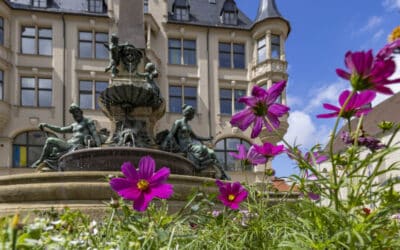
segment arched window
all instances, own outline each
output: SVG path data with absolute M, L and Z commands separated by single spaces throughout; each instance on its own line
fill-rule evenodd
M 252 145 L 248 142 L 240 138 L 226 138 L 222 139 L 217 142 L 214 150 L 216 154 L 218 159 L 223 165 L 225 170 L 230 171 L 240 171 L 245 170 L 239 161 L 233 158 L 233 157 L 228 153 L 233 152 L 237 153 L 237 145 L 240 144 L 244 144 L 247 149 Z
M 39 131 L 30 131 L 21 133 L 14 138 L 13 143 L 13 167 L 28 167 L 32 165 L 35 161 L 39 159 L 40 156 L 47 137 L 56 137 L 55 135 L 47 132 Z

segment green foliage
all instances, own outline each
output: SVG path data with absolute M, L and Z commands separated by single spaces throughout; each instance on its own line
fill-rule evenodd
M 330 153 L 331 170 L 321 173 L 315 168 L 316 158 L 306 159 L 298 152 L 291 150 L 303 170 L 317 177 L 311 181 L 303 176 L 293 176 L 296 186 L 305 197 L 290 201 L 290 193 L 273 203 L 271 199 L 273 192 L 265 192 L 269 185 L 265 185 L 263 189 L 251 186 L 246 187 L 249 194 L 246 202 L 241 204 L 242 210 L 232 210 L 223 207 L 217 198 L 217 194 L 206 194 L 196 191 L 189 197 L 187 203 L 178 212 L 172 213 L 168 207 L 168 201 L 161 200 L 151 204 L 145 212 L 140 213 L 132 209 L 132 205 L 122 200 L 112 200 L 104 218 L 96 221 L 79 211 L 66 209 L 61 212 L 52 211 L 33 214 L 21 221 L 19 216 L 0 218 L 0 249 L 36 249 L 40 250 L 57 249 L 99 249 L 103 250 L 122 249 L 250 249 L 400 249 L 400 220 L 391 216 L 400 212 L 400 194 L 394 190 L 399 179 L 391 179 L 383 183 L 377 181 L 380 176 L 389 176 L 398 169 L 398 163 L 383 166 L 384 160 L 399 148 L 390 144 L 400 127 L 396 125 L 386 148 L 367 152 L 355 143 L 339 154 Z M 322 197 L 318 202 L 307 199 L 310 192 L 317 193 Z

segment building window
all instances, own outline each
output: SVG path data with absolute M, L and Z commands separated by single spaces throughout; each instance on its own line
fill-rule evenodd
M 89 31 L 82 31 L 80 32 L 79 33 L 79 57 L 82 58 L 109 59 L 109 54 L 106 47 L 103 44 L 108 42 L 108 33 Z
M 0 45 L 3 45 L 4 43 L 4 20 L 1 16 L 0 18 Z
M 219 59 L 220 67 L 223 68 L 231 68 L 244 69 L 245 67 L 245 45 L 243 44 L 231 43 L 219 43 Z
M 47 78 L 27 77 L 21 77 L 21 106 L 42 107 L 52 107 L 52 79 Z
M 91 81 L 81 80 L 80 83 L 79 100 L 79 104 L 82 109 L 99 109 L 98 101 L 100 93 L 104 91 L 108 86 L 108 82 L 104 81 Z
M 174 39 L 169 39 L 168 41 L 169 63 L 172 64 L 195 65 L 196 65 L 196 41 L 194 40 Z
M 103 0 L 88 0 L 88 11 L 91 12 L 98 13 L 102 13 L 104 12 L 103 7 Z
M 1 69 L 0 72 L 0 100 L 4 100 L 4 73 Z
M 226 138 L 217 142 L 214 149 L 215 152 L 218 160 L 223 164 L 225 170 L 230 171 L 235 171 L 250 170 L 252 169 L 248 169 L 243 166 L 241 161 L 239 161 L 232 157 L 229 153 L 238 153 L 237 149 L 237 145 L 240 144 L 244 144 L 247 150 L 248 149 L 249 149 L 251 145 L 246 141 L 242 139 L 238 138 Z
M 189 9 L 187 8 L 176 7 L 174 11 L 174 18 L 177 20 L 184 21 L 188 21 L 189 19 Z
M 183 104 L 186 104 L 191 106 L 196 109 L 197 109 L 197 87 L 181 86 L 175 86 L 171 85 L 170 87 L 169 85 L 169 112 L 177 113 L 181 113 Z
M 28 167 L 32 165 L 36 161 L 40 158 L 41 152 L 47 138 L 50 137 L 57 137 L 53 134 L 48 132 L 40 131 L 28 131 L 30 132 L 25 132 L 18 135 L 14 138 L 13 145 L 13 167 Z
M 257 61 L 258 63 L 262 62 L 266 60 L 266 43 L 265 38 L 264 38 L 257 40 Z
M 237 14 L 234 12 L 229 12 L 225 11 L 227 12 L 223 12 L 222 19 L 223 19 L 223 23 L 226 24 L 233 25 L 237 25 Z
M 272 35 L 271 38 L 271 57 L 277 59 L 281 58 L 280 57 L 280 36 L 278 35 Z
M 21 53 L 26 54 L 51 55 L 52 55 L 52 28 L 43 28 L 24 26 L 21 33 Z
M 240 89 L 233 89 L 221 88 L 220 91 L 220 112 L 221 114 L 230 115 L 232 114 L 232 111 L 237 112 L 245 108 L 245 104 L 237 102 L 242 97 L 246 95 L 246 90 Z
M 32 6 L 42 8 L 46 8 L 47 6 L 47 0 L 32 0 Z
M 148 0 L 144 0 L 144 13 L 148 13 L 149 11 L 149 4 Z

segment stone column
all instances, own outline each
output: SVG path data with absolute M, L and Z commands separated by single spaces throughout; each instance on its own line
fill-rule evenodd
M 143 6 L 144 6 L 143 0 L 120 0 L 119 12 L 118 31 L 118 35 L 120 39 L 120 43 L 123 43 L 127 42 L 133 44 L 137 48 L 145 49 L 144 24 Z
M 282 35 L 281 33 L 280 38 L 280 60 L 284 61 L 286 60 L 285 47 L 285 40 L 286 40 L 283 33 Z
M 268 30 L 266 36 L 266 57 L 267 61 L 269 59 L 271 59 L 271 32 L 272 31 Z

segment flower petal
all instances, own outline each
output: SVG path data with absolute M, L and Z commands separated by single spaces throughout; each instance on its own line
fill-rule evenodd
M 173 185 L 169 184 L 163 184 L 153 187 L 151 187 L 150 194 L 154 197 L 156 197 L 162 199 L 168 199 L 172 196 L 173 192 Z
M 260 117 L 256 117 L 253 128 L 251 134 L 251 138 L 256 138 L 260 133 L 262 129 L 263 123 L 263 119 Z
M 269 113 L 273 113 L 275 116 L 280 117 L 287 113 L 290 109 L 290 108 L 284 105 L 276 103 L 273 104 L 268 107 L 268 111 Z
M 267 90 L 266 90 L 263 88 L 259 86 L 255 85 L 252 90 L 252 91 L 251 95 L 259 99 L 264 99 L 268 94 Z
M 267 90 L 267 96 L 263 99 L 267 104 L 271 104 L 275 102 L 277 98 L 281 95 L 286 86 L 286 81 L 283 81 L 275 83 Z
M 323 106 L 324 108 L 330 110 L 339 112 L 340 110 L 340 108 L 335 106 L 328 103 L 324 103 Z
M 243 131 L 245 131 L 251 124 L 255 119 L 255 116 L 252 110 L 247 108 L 233 115 L 230 122 L 232 126 L 238 127 Z
M 342 108 L 348 98 L 351 92 L 348 90 L 346 90 L 342 92 L 339 97 L 339 103 L 341 107 L 342 105 Z M 348 104 L 347 106 L 349 106 Z
M 336 74 L 340 77 L 344 79 L 349 80 L 351 76 L 350 73 L 347 72 L 341 69 L 336 69 Z
M 149 179 L 153 176 L 155 169 L 155 162 L 153 158 L 149 156 L 144 156 L 146 157 L 142 157 L 139 162 L 139 177 L 140 179 L 151 180 Z
M 131 182 L 124 178 L 113 178 L 110 182 L 110 184 L 113 190 L 117 191 L 118 195 L 128 200 L 134 200 L 138 198 L 140 196 L 141 192 L 136 186 L 136 184 Z
M 247 105 L 247 106 L 254 107 L 258 101 L 257 98 L 256 98 L 252 96 L 247 96 L 239 98 L 238 102 L 241 103 L 243 103 Z
M 332 113 L 320 114 L 315 117 L 319 118 L 333 118 L 338 116 L 338 112 L 336 112 Z
M 151 186 L 155 186 L 166 181 L 170 174 L 170 169 L 166 167 L 163 167 L 154 174 L 150 179 L 150 181 L 149 181 Z
M 126 162 L 122 164 L 121 170 L 125 176 L 129 179 L 136 181 L 138 180 L 138 175 L 137 171 L 134 166 L 134 165 L 131 164 L 131 162 Z
M 149 204 L 154 197 L 154 196 L 145 193 L 141 193 L 141 194 L 138 198 L 134 200 L 134 204 L 133 205 L 134 209 L 140 212 L 142 212 L 146 210 Z

